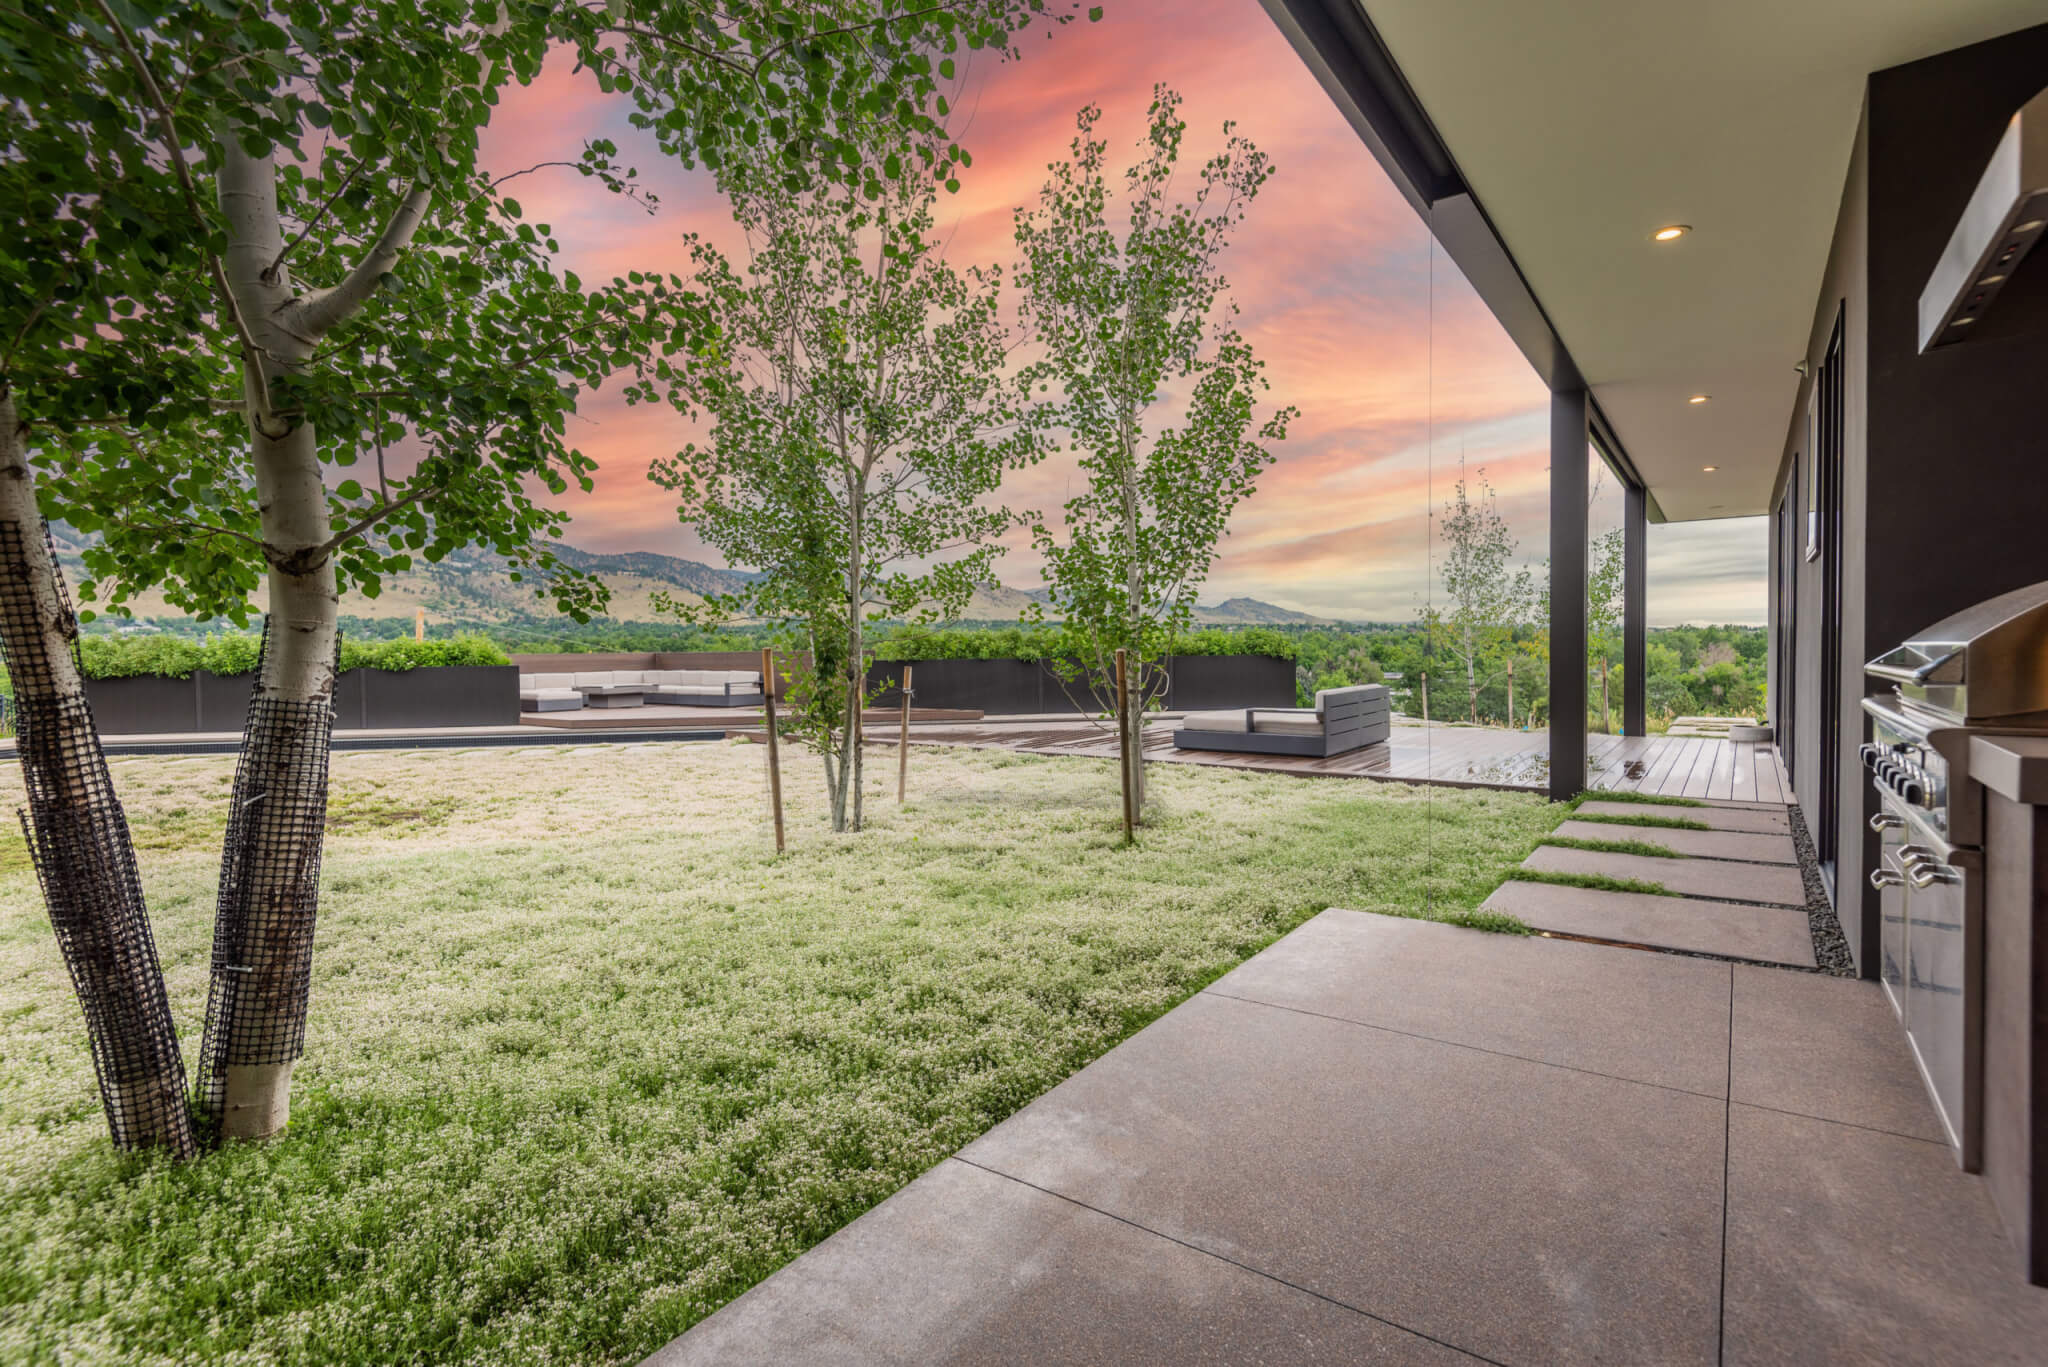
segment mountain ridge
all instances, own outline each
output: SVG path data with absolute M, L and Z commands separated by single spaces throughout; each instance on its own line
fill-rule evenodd
M 512 584 L 505 559 L 487 550 L 467 547 L 436 563 L 417 562 L 415 569 L 386 577 L 379 598 L 348 597 L 343 604 L 343 614 L 365 619 L 411 618 L 422 609 L 433 619 L 483 627 L 555 616 L 532 582 Z M 739 590 L 764 576 L 651 551 L 598 552 L 558 541 L 551 549 L 563 565 L 601 579 L 612 593 L 611 606 L 602 621 L 642 623 L 664 620 L 653 604 L 659 594 L 690 603 Z M 1025 589 L 999 584 L 979 588 L 955 620 L 966 622 L 1015 622 L 1034 610 L 1045 612 L 1049 595 L 1044 588 Z M 1194 614 L 1197 625 L 1323 625 L 1333 621 L 1239 595 L 1214 606 L 1198 606 Z M 61 567 L 74 585 L 83 577 L 82 551 L 90 539 L 65 526 L 52 527 Z M 135 617 L 146 620 L 183 619 L 156 594 L 148 592 L 134 602 Z

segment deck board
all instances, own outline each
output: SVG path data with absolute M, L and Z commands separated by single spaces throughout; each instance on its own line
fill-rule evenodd
M 1513 790 L 1545 790 L 1548 785 L 1548 732 L 1398 723 L 1386 742 L 1330 758 L 1186 750 L 1173 747 L 1171 721 L 1148 726 L 1143 747 L 1148 760 L 1245 770 Z M 1588 736 L 1588 787 L 1658 796 L 1773 802 L 1789 792 L 1776 751 L 1769 745 L 1707 738 Z M 1085 720 L 1021 723 L 988 720 L 976 723 L 913 723 L 914 744 L 958 745 L 1046 755 L 1115 759 L 1115 738 L 1109 730 Z M 895 744 L 894 728 L 867 736 L 876 745 Z M 1629 778 L 1624 766 L 1638 760 L 1645 766 L 1640 778 Z

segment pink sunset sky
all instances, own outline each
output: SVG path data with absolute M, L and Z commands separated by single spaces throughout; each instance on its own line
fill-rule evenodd
M 964 63 L 955 104 L 956 136 L 975 158 L 958 194 L 941 197 L 940 225 L 952 263 L 1011 265 L 1013 209 L 1034 202 L 1048 163 L 1066 154 L 1080 106 L 1096 102 L 1117 166 L 1135 158 L 1153 84 L 1165 81 L 1185 96 L 1184 184 L 1233 119 L 1277 167 L 1224 259 L 1242 331 L 1267 364 L 1272 400 L 1302 410 L 1254 497 L 1238 509 L 1202 601 L 1247 594 L 1288 608 L 1349 620 L 1409 619 L 1432 593 L 1430 509 L 1440 510 L 1461 465 L 1484 468 L 1529 562 L 1547 549 L 1547 391 L 1254 0 L 1108 0 L 1102 21 L 1023 36 L 1021 61 Z M 559 56 L 530 88 L 511 90 L 488 130 L 485 159 L 499 173 L 545 161 L 574 159 L 586 138 L 609 136 L 661 201 L 652 216 L 563 170 L 541 170 L 517 183 L 525 218 L 553 225 L 566 268 L 592 279 L 640 269 L 688 273 L 682 234 L 695 231 L 732 251 L 739 239 L 709 178 L 667 160 L 627 122 L 628 106 Z M 672 501 L 644 478 L 648 462 L 700 434 L 667 407 L 628 407 L 603 391 L 583 402 L 573 440 L 600 463 L 595 492 L 562 501 L 575 518 L 566 539 L 591 551 L 649 550 L 720 563 L 675 517 Z M 1650 529 L 1650 622 L 1762 622 L 1766 541 L 1761 518 Z M 1057 509 L 1076 475 L 1071 457 L 1056 457 L 1007 483 L 1002 499 L 1014 508 Z M 1020 539 L 998 565 L 1005 583 L 1036 587 L 1039 566 Z M 1595 529 L 1619 522 L 1620 497 L 1610 478 L 1594 510 Z

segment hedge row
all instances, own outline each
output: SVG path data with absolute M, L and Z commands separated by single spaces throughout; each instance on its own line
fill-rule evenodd
M 131 636 L 86 636 L 79 647 L 86 677 L 104 679 L 131 677 L 187 678 L 200 669 L 219 676 L 254 672 L 259 662 L 260 637 L 252 634 L 210 636 L 202 641 L 165 635 Z M 343 641 L 340 662 L 342 670 L 365 668 L 399 673 L 422 667 L 510 664 L 509 656 L 491 641 L 480 637 L 459 637 L 450 639 L 419 641 L 409 639 L 369 642 Z
M 1033 627 L 970 628 L 897 628 L 875 644 L 875 657 L 883 663 L 943 659 L 1020 659 L 1075 658 L 1074 635 L 1061 625 L 1051 624 Z M 1205 628 L 1177 635 L 1169 653 L 1178 656 L 1267 656 L 1291 661 L 1296 658 L 1296 644 L 1284 634 L 1270 628 Z

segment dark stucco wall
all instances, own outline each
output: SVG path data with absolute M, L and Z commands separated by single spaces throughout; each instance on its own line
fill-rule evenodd
M 1807 360 L 1817 372 L 1838 308 L 1845 318 L 1846 388 L 1842 652 L 1843 746 L 1833 757 L 1819 755 L 1821 565 L 1797 558 L 1794 781 L 1809 822 L 1816 820 L 1817 766 L 1832 762 L 1842 774 L 1838 911 L 1864 971 L 1874 972 L 1875 903 L 1864 880 L 1875 856 L 1865 824 L 1871 801 L 1854 753 L 1864 733 L 1857 701 L 1867 690 L 1863 661 L 1914 631 L 1984 598 L 2048 578 L 2048 254 L 2030 259 L 1970 341 L 1921 355 L 1917 335 L 1917 299 L 2011 114 L 2048 84 L 2048 24 L 1871 75 L 1826 277 L 1816 304 Z M 1811 476 L 1806 429 L 1807 389 L 1803 387 L 1786 438 L 1781 483 L 1796 470 L 1801 508 Z

